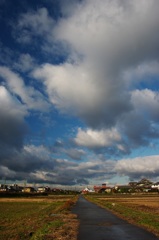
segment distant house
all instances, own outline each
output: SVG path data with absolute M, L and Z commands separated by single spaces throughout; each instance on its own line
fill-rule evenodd
M 149 187 L 153 184 L 152 183 L 149 179 L 144 178 L 140 180 L 137 184 L 137 186 L 144 187 Z
M 82 194 L 92 193 L 95 192 L 87 187 L 86 188 L 82 190 Z
M 48 192 L 52 190 L 50 188 L 46 186 L 47 187 L 38 187 L 37 192 L 42 193 Z
M 8 186 L 4 184 L 1 184 L 0 187 L 0 192 L 4 192 L 8 191 Z
M 104 183 L 100 186 L 94 186 L 94 191 L 97 193 L 104 192 L 105 191 L 107 187 L 105 183 Z
M 158 189 L 159 191 L 159 182 L 157 182 L 153 184 L 152 183 L 151 188 L 156 189 Z
M 1 184 L 0 187 L 0 191 L 3 192 L 22 192 L 23 187 L 19 186 L 16 184 L 9 185 L 5 184 Z
M 112 188 L 111 187 L 107 187 L 105 190 L 106 193 L 111 193 L 112 192 Z
M 89 193 L 89 190 L 86 186 L 86 188 L 82 190 L 82 194 L 86 194 Z
M 111 187 L 109 187 L 104 183 L 100 186 L 94 186 L 94 191 L 97 193 L 104 193 L 105 192 L 110 193 L 112 191 Z
M 144 178 L 143 177 L 140 181 L 136 182 L 129 182 L 129 184 L 124 186 L 125 185 L 121 186 L 118 186 L 118 189 L 115 190 L 118 192 L 122 192 L 120 193 L 124 192 L 122 193 L 131 192 L 129 193 L 134 192 L 138 193 L 145 192 L 149 192 L 153 189 L 151 188 L 157 188 L 159 185 L 159 183 L 155 185 L 148 179 Z
M 46 192 L 46 188 L 44 187 L 38 187 L 37 192 L 40 193 Z
M 32 187 L 24 187 L 22 191 L 23 192 L 28 193 L 35 192 L 35 189 Z

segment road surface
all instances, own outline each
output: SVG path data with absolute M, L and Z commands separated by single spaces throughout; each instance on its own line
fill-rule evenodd
M 81 196 L 80 195 L 79 199 L 73 209 L 73 213 L 77 214 L 78 218 L 80 222 L 79 232 L 78 236 L 78 240 L 159 240 L 159 238 L 143 229 L 128 223 L 128 222 L 121 219 L 110 212 L 88 201 Z

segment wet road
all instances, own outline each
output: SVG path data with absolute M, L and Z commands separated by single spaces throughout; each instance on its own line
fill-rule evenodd
M 73 213 L 77 214 L 78 218 L 80 221 L 78 240 L 159 240 L 157 237 L 150 233 L 145 230 L 135 226 L 119 218 L 108 211 L 103 209 L 100 207 L 88 201 L 81 196 L 73 209 Z

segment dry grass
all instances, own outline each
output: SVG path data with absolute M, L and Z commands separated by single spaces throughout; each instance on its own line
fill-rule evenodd
M 78 222 L 75 214 L 71 214 L 70 210 L 72 206 L 76 201 L 78 197 L 66 196 L 57 196 L 55 197 L 29 198 L 24 198 L 0 199 L 0 239 L 5 240 L 47 240 L 51 239 L 56 240 L 76 240 L 77 238 Z
M 132 223 L 145 228 L 149 231 L 150 231 L 159 236 L 159 195 L 138 195 L 140 196 L 125 195 L 107 196 L 103 196 L 105 197 L 98 195 L 94 196 L 88 196 L 87 198 L 101 206 L 106 208 L 109 209 L 122 218 Z
M 68 214 L 68 215 L 63 216 L 62 220 L 64 224 L 64 225 L 60 226 L 62 227 L 57 228 L 57 230 L 53 232 L 52 232 L 51 236 L 54 237 L 51 239 L 64 240 L 76 240 L 77 238 L 77 231 L 79 224 L 76 218 L 76 215 L 72 214 Z
M 39 198 L 35 197 L 37 198 L 0 198 L 0 203 L 3 202 L 45 202 L 50 203 L 55 202 L 59 201 L 57 202 L 69 201 L 70 197 L 65 198 L 61 198 L 60 196 L 60 198 L 56 197 L 57 198 L 45 197 L 37 197 Z
M 115 199 L 113 198 L 100 198 L 100 200 L 105 201 L 110 201 L 114 202 L 114 199 L 116 203 L 120 203 L 131 207 L 137 207 L 137 208 L 142 210 L 151 212 L 155 213 L 159 213 L 159 196 L 148 196 L 150 197 L 145 196 L 145 197 L 127 197 L 123 197 Z

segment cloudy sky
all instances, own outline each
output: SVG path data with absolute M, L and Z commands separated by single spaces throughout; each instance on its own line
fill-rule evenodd
M 26 180 L 30 183 L 71 186 L 79 185 L 83 186 L 103 183 L 114 184 L 120 184 L 146 177 L 154 181 L 159 181 L 159 13 L 159 0 L 153 0 L 34 0 L 0 0 L 0 27 L 1 31 L 0 38 L 0 173 L 1 181 L 5 180 L 14 182 Z

